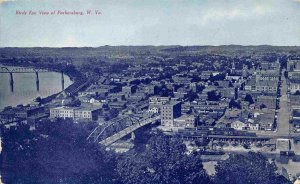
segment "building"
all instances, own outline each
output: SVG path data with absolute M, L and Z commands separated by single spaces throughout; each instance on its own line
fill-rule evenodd
M 236 130 L 245 130 L 247 127 L 246 123 L 242 122 L 237 120 L 237 121 L 232 122 L 231 124 L 231 128 L 235 129 Z
M 74 109 L 76 108 L 70 107 L 61 106 L 59 107 L 51 108 L 50 111 L 50 118 L 62 118 L 64 119 L 69 118 L 74 119 Z
M 290 81 L 289 89 L 292 94 L 296 93 L 298 90 L 300 93 L 300 79 L 290 79 L 289 83 Z
M 149 105 L 149 107 L 147 111 L 150 113 L 155 114 L 155 113 L 159 113 L 160 108 L 157 106 Z
M 267 71 L 259 71 L 255 74 L 257 75 L 255 76 L 257 81 L 278 81 L 279 79 L 280 74 L 279 73 L 277 70 L 269 70 Z
M 261 62 L 261 66 L 262 70 L 278 70 L 280 68 L 280 64 L 278 60 L 275 62 L 263 61 Z
M 6 108 L 2 111 L 0 113 L 0 120 L 3 122 L 13 122 L 15 119 L 15 112 L 13 108 L 11 106 L 10 108 Z
M 175 98 L 182 99 L 186 98 L 188 94 L 187 92 L 181 91 L 176 91 L 178 92 L 173 92 Z
M 295 107 L 300 106 L 300 95 L 292 95 L 294 94 L 290 95 L 289 94 L 290 102 L 291 107 Z
M 298 107 L 299 108 L 294 108 L 292 111 L 292 113 L 290 119 L 291 122 L 293 126 L 294 131 L 296 132 L 300 132 L 300 108 Z
M 275 130 L 274 129 L 275 117 L 275 113 L 273 112 L 271 113 L 269 113 L 259 114 L 256 118 L 254 122 L 257 124 L 259 124 L 260 130 L 271 131 Z
M 122 93 L 112 93 L 108 95 L 108 98 L 112 101 L 122 101 L 126 99 L 124 94 Z
M 235 88 L 231 88 L 227 87 L 227 88 L 218 89 L 218 91 L 220 91 L 222 98 L 224 98 L 235 99 L 236 95 Z
M 146 94 L 141 92 L 137 92 L 133 94 L 131 94 L 128 98 L 128 100 L 139 101 L 140 101 L 146 98 Z
M 200 74 L 200 78 L 203 80 L 207 80 L 211 77 L 212 73 L 208 71 L 204 71 Z
M 276 96 L 271 96 L 261 95 L 257 97 L 257 100 L 255 104 L 256 106 L 256 108 L 260 108 L 263 104 L 264 105 L 269 109 L 276 109 Z
M 200 87 L 200 85 L 194 82 L 190 82 L 192 83 L 189 83 L 189 88 L 194 92 L 198 92 Z
M 258 71 L 255 75 L 255 77 L 253 77 L 249 80 L 247 82 L 245 85 L 245 90 L 248 91 L 268 92 L 271 92 L 276 93 L 278 88 L 279 74 L 280 73 L 276 70 L 269 70 L 267 71 Z
M 254 122 L 255 121 L 251 122 L 248 121 L 247 125 L 247 129 L 253 131 L 258 131 L 260 129 L 260 125 L 259 124 Z
M 230 81 L 226 80 L 219 80 L 221 81 L 216 81 L 217 85 L 218 83 L 218 88 L 226 88 L 230 87 Z
M 137 87 L 135 85 L 131 85 L 129 86 L 123 86 L 122 89 L 122 93 L 126 96 L 132 95 L 131 94 L 136 92 Z
M 109 102 L 108 104 L 108 107 L 111 109 L 119 109 L 119 110 L 127 108 L 126 107 L 126 103 L 127 105 L 126 101 L 117 101 L 113 102 Z
M 255 78 L 251 78 L 251 79 L 247 81 L 244 87 L 246 91 L 256 91 L 256 82 Z
M 237 72 L 229 74 L 227 72 L 225 79 L 228 80 L 236 80 L 237 81 L 241 79 L 242 78 L 242 74 L 243 73 L 239 74 Z
M 166 97 L 152 96 L 153 97 L 149 97 L 149 105 L 148 112 L 151 113 L 157 113 L 159 112 L 162 105 L 168 103 L 166 102 L 170 101 L 171 98 L 170 97 Z
M 50 108 L 50 118 L 62 118 L 64 119 L 69 118 L 75 120 L 97 120 L 98 118 L 99 110 L 100 110 L 99 108 L 87 107 L 70 107 L 61 106 L 61 107 Z
M 137 89 L 137 92 L 141 92 L 147 94 L 152 95 L 156 92 L 155 91 L 156 86 L 154 85 L 149 84 L 147 85 L 139 85 Z
M 287 63 L 287 71 L 290 72 L 295 72 L 293 71 L 297 72 L 300 71 L 300 60 L 289 60 Z
M 291 144 L 289 139 L 277 139 L 276 144 L 276 151 L 279 152 L 283 152 L 281 151 L 285 152 L 290 151 L 291 147 Z
M 0 120 L 4 122 L 11 122 L 17 120 L 27 120 L 30 118 L 36 118 L 41 117 L 46 115 L 44 107 L 38 106 L 19 106 L 17 107 L 7 107 L 1 112 L 0 113 Z
M 192 79 L 188 77 L 185 76 L 175 75 L 171 77 L 173 78 L 171 79 L 175 82 L 173 83 L 180 84 L 187 84 L 191 83 L 191 81 Z
M 202 71 L 200 75 L 200 78 L 203 80 L 208 80 L 213 74 L 213 72 L 211 71 Z
M 174 125 L 175 127 L 190 128 L 196 127 L 197 123 L 197 119 L 194 115 L 190 115 L 187 114 L 183 115 L 178 118 L 174 119 Z
M 46 111 L 44 111 L 44 107 L 36 106 L 28 106 L 30 107 L 17 108 L 15 112 L 15 117 L 18 118 L 23 118 L 25 119 L 31 117 L 36 116 L 40 114 L 42 114 Z
M 276 81 L 270 80 L 259 80 L 261 81 L 257 81 L 255 85 L 255 91 L 266 92 L 277 92 L 278 84 Z
M 250 72 L 248 70 L 248 66 L 244 64 L 243 65 L 242 71 L 242 75 L 244 78 L 248 77 Z
M 180 117 L 181 115 L 181 102 L 177 101 L 168 101 L 168 102 L 162 105 L 161 108 L 161 122 L 163 126 L 174 126 L 174 119 Z
M 74 112 L 74 116 L 75 114 L 74 119 L 77 120 L 97 120 L 98 118 L 99 113 L 100 109 L 101 108 L 93 107 L 86 107 L 82 106 L 80 107 L 75 109 Z

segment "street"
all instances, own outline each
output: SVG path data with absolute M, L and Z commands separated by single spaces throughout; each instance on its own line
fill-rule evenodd
M 290 115 L 288 105 L 287 88 L 287 83 L 286 79 L 282 74 L 281 96 L 280 99 L 280 108 L 278 112 L 277 130 L 277 134 L 280 135 L 288 135 L 289 133 L 289 128 L 290 130 L 289 123 L 289 117 Z M 284 74 L 284 71 L 283 72 Z

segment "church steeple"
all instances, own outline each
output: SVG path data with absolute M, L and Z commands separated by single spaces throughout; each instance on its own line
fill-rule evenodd
M 233 61 L 231 69 L 231 73 L 234 73 L 236 68 L 235 67 L 235 62 Z

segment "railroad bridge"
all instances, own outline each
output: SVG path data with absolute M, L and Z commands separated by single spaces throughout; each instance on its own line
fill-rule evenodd
M 50 72 L 49 70 L 45 69 L 28 68 L 26 67 L 18 67 L 10 68 L 1 66 L 0 69 L 0 73 L 5 73 L 10 75 L 10 89 L 12 93 L 14 90 L 14 81 L 13 74 L 16 73 L 35 73 L 36 77 L 36 83 L 37 91 L 39 91 L 39 73 Z M 61 78 L 63 89 L 64 87 L 64 76 L 62 71 L 61 73 Z
M 121 116 L 113 119 L 108 122 L 104 125 L 100 125 L 95 128 L 88 137 L 87 140 L 94 142 L 97 142 L 105 146 L 108 146 L 117 141 L 125 136 L 146 125 L 157 122 L 157 121 L 161 119 L 159 115 L 155 115 L 150 117 L 144 118 L 142 118 L 132 115 L 128 116 Z

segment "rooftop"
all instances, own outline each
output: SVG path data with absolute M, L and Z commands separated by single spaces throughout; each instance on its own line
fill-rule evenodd
M 171 100 L 172 101 L 169 101 L 165 104 L 163 105 L 172 105 L 173 106 L 178 104 L 182 102 L 178 101 L 175 101 Z
M 293 117 L 300 117 L 300 109 L 293 109 L 292 114 Z

